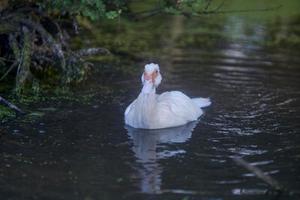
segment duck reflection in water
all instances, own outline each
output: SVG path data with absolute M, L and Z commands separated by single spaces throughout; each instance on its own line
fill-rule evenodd
M 169 158 L 178 154 L 185 153 L 183 149 L 172 150 L 170 144 L 180 143 L 184 143 L 192 136 L 192 132 L 196 125 L 197 125 L 197 121 L 186 124 L 183 126 L 171 128 L 150 130 L 142 129 L 137 129 L 127 126 L 125 126 L 131 139 L 132 139 L 133 143 L 132 149 L 136 157 L 137 161 L 141 165 L 137 171 L 137 176 L 140 181 L 138 181 L 141 192 L 145 193 L 149 193 L 156 194 L 161 192 L 161 176 L 163 169 L 160 165 L 159 162 L 160 159 L 165 159 Z

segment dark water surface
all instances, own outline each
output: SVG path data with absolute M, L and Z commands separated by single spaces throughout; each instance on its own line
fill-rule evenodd
M 230 199 L 300 199 L 300 128 L 299 123 L 300 101 L 300 59 L 299 43 L 290 45 L 288 39 L 299 36 L 300 24 L 300 15 L 282 16 L 273 13 L 275 17 L 249 20 L 248 15 L 243 16 L 229 15 L 191 20 L 186 20 L 180 17 L 169 18 L 164 22 L 165 30 L 157 40 L 159 44 L 155 50 L 147 50 L 154 60 L 160 63 L 163 79 L 159 92 L 170 90 L 180 90 L 192 97 L 211 97 L 213 105 L 205 109 L 205 113 L 200 120 L 182 127 L 151 131 L 133 129 L 124 126 L 123 113 L 126 107 L 139 93 L 142 64 L 136 63 L 141 68 L 134 78 L 111 83 L 111 87 L 114 92 L 111 100 L 101 102 L 96 99 L 90 104 L 85 105 L 69 103 L 35 121 L 4 125 L 0 130 L 2 134 L 0 140 L 0 199 L 108 199 L 209 199 L 213 200 Z M 278 191 L 263 178 L 259 178 L 255 172 L 236 162 L 232 157 L 239 157 L 263 172 L 282 187 L 282 192 Z M 133 30 L 144 35 L 149 34 L 147 30 L 156 28 L 144 25 L 144 29 Z M 159 56 L 156 49 L 161 49 Z

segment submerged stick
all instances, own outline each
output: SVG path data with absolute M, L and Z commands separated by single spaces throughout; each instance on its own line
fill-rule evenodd
M 25 112 L 24 112 L 16 106 L 2 97 L 0 95 L 0 103 L 15 111 L 16 113 L 21 114 L 25 114 Z
M 279 191 L 282 191 L 283 189 L 283 187 L 274 179 L 270 176 L 266 174 L 260 169 L 257 167 L 253 165 L 252 165 L 243 159 L 239 157 L 232 157 L 233 160 L 239 165 L 243 166 L 245 168 L 249 171 L 253 173 L 260 179 L 268 184 L 275 189 Z

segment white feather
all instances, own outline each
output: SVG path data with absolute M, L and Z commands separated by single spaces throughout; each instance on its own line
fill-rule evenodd
M 203 108 L 201 107 L 206 107 L 210 105 L 211 105 L 211 103 L 210 98 L 204 98 L 198 97 L 200 98 L 193 98 L 192 100 L 198 107 Z

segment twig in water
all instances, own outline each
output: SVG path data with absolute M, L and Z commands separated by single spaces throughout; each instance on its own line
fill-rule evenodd
M 268 184 L 273 188 L 278 191 L 282 191 L 283 189 L 283 187 L 274 179 L 270 176 L 266 174 L 261 170 L 257 167 L 253 165 L 252 165 L 243 159 L 239 157 L 234 156 L 233 158 L 232 156 L 233 161 L 234 161 L 239 165 L 243 166 L 245 168 L 249 171 L 253 173 L 259 178 Z

